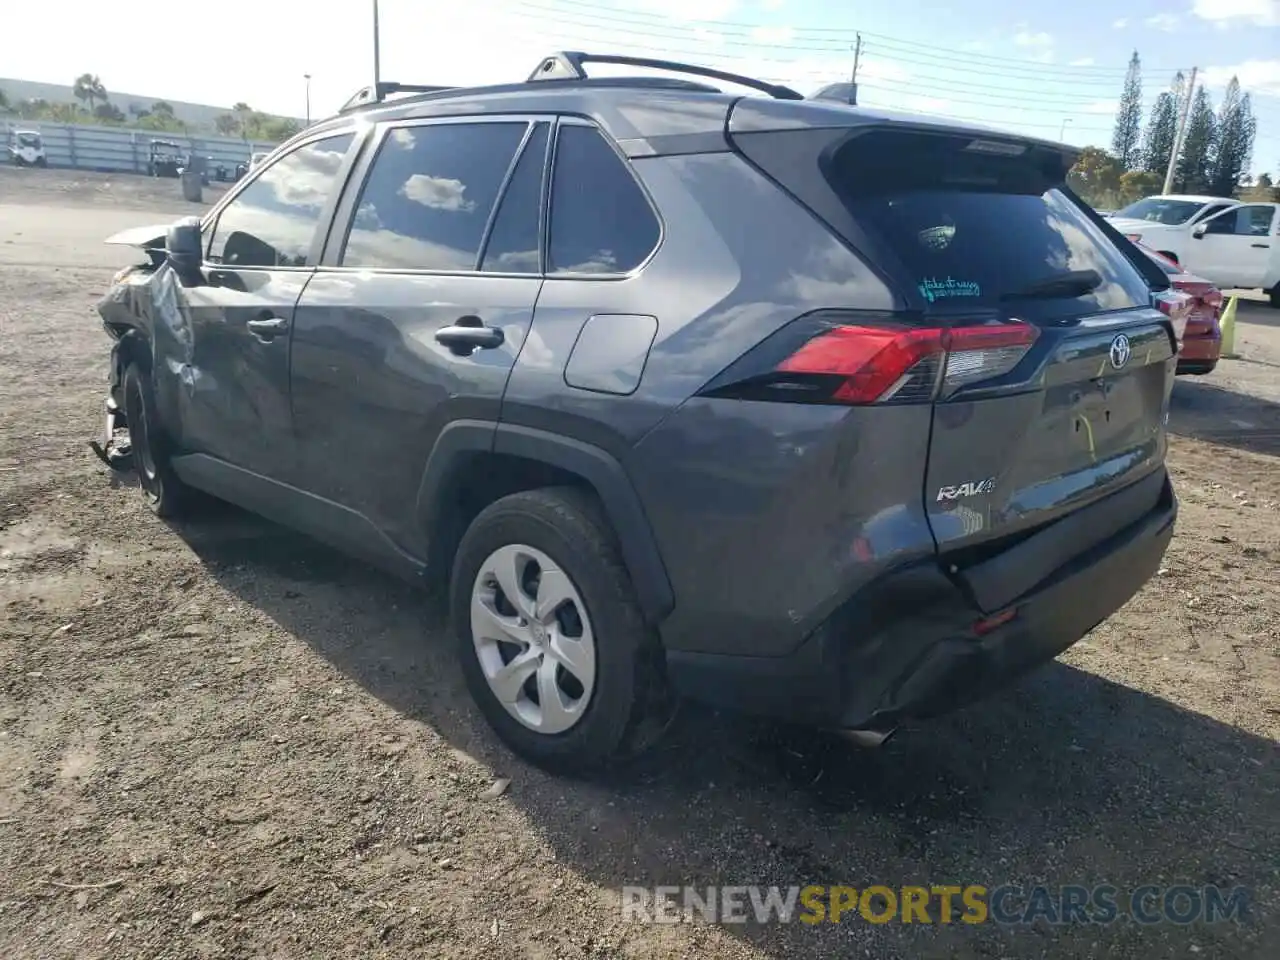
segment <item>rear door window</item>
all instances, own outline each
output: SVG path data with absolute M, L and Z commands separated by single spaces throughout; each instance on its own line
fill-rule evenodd
M 860 224 L 888 247 L 931 312 L 995 310 L 1035 322 L 1150 304 L 1150 288 L 1135 266 L 1061 189 L 1064 174 L 1059 157 L 1030 148 L 1016 155 L 978 152 L 967 138 L 888 133 L 853 139 L 836 157 L 827 174 Z M 1058 277 L 1096 271 L 1097 286 L 1086 292 L 1027 295 Z
M 625 162 L 595 128 L 576 124 L 562 125 L 557 138 L 550 213 L 549 274 L 613 274 L 630 272 L 644 262 L 659 242 L 660 226 L 651 205 Z

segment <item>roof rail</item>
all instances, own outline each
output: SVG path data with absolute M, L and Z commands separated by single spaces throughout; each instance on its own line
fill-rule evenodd
M 447 86 L 438 86 L 403 84 L 391 81 L 384 81 L 359 89 L 337 112 L 343 114 L 367 105 L 384 102 L 390 95 L 398 93 L 420 94 L 435 93 L 454 88 Z
M 544 81 L 584 80 L 589 78 L 582 66 L 587 63 L 611 64 L 665 70 L 734 83 L 764 92 L 775 99 L 804 100 L 803 95 L 788 87 L 733 73 L 667 60 L 604 54 L 591 54 L 574 51 L 562 51 L 545 58 L 528 78 L 529 82 Z

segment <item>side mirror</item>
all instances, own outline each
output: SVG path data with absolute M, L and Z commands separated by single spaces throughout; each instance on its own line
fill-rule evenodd
M 1208 229 L 1208 223 L 1200 223 L 1193 227 L 1192 233 L 1192 237 L 1196 239 L 1200 239 L 1204 237 Z
M 185 284 L 197 283 L 200 276 L 203 257 L 200 219 L 196 217 L 186 217 L 169 227 L 166 238 L 166 257 L 181 281 Z

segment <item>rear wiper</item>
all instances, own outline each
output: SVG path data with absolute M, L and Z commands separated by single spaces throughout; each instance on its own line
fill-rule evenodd
M 1084 269 L 1055 275 L 1033 283 L 1019 290 L 1003 294 L 1000 299 L 1004 301 L 1025 299 L 1078 297 L 1089 293 L 1101 286 L 1104 280 L 1099 272 L 1093 269 Z

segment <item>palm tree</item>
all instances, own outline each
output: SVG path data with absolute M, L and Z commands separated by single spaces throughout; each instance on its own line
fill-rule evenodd
M 73 95 L 79 100 L 87 102 L 88 109 L 91 114 L 97 102 L 106 102 L 108 98 L 108 92 L 97 74 L 85 73 L 77 77 L 73 85 Z

